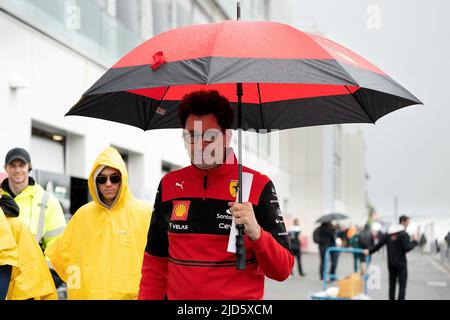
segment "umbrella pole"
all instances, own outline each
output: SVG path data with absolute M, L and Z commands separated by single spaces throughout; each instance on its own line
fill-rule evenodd
M 238 100 L 237 104 L 238 118 L 238 178 L 238 202 L 242 204 L 242 96 L 243 94 L 242 83 L 237 83 L 237 96 Z M 236 256 L 237 264 L 236 266 L 237 270 L 242 270 L 246 268 L 246 264 L 244 234 L 244 225 L 238 223 L 236 226 L 238 233 L 236 237 Z M 237 20 L 239 21 L 241 17 L 240 7 L 240 3 L 241 2 L 237 1 Z
M 238 101 L 237 105 L 238 117 L 238 199 L 239 203 L 242 203 L 242 96 L 243 94 L 242 83 L 237 83 L 237 95 Z M 244 225 L 238 223 L 236 226 L 238 233 L 236 237 L 236 250 L 237 270 L 242 270 L 246 268 L 246 256 L 244 238 Z

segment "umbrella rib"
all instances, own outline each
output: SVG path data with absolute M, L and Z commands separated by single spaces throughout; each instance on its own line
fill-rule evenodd
M 364 105 L 359 102 L 351 92 L 345 84 L 344 86 L 346 89 L 356 102 L 363 110 L 366 115 L 370 120 L 374 125 L 375 123 L 375 122 L 372 117 L 368 112 L 364 106 Z
M 263 111 L 261 97 L 260 86 L 258 82 L 257 84 L 258 93 L 259 101 L 260 112 L 261 122 L 261 126 L 263 130 L 265 127 L 264 122 Z

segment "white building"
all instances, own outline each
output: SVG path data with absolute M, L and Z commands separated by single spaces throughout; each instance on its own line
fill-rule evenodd
M 311 127 L 290 130 L 281 133 L 281 141 L 285 142 L 282 147 L 282 159 L 280 163 L 283 170 L 289 173 L 289 199 L 284 208 L 289 218 L 299 218 L 303 227 L 304 241 L 305 246 L 309 249 L 316 248 L 311 243 L 311 236 L 314 229 L 318 225 L 314 222 L 323 214 L 333 212 L 345 213 L 350 218 L 343 221 L 343 225 L 347 226 L 351 224 L 362 226 L 368 221 L 368 215 L 366 189 L 365 146 L 362 134 L 356 131 L 354 125 L 327 125 L 329 126 Z M 306 32 L 327 36 L 318 27 L 314 17 L 305 16 L 302 10 L 300 2 L 295 0 L 285 0 L 282 5 L 275 1 L 270 2 L 270 20 L 288 23 Z
M 53 180 L 54 190 L 63 203 L 67 203 L 66 212 L 71 211 L 87 200 L 85 180 L 98 153 L 110 144 L 120 150 L 128 165 L 130 185 L 135 196 L 152 202 L 160 178 L 168 171 L 188 164 L 189 160 L 182 141 L 180 130 L 160 130 L 144 132 L 136 128 L 101 120 L 78 117 L 64 117 L 65 113 L 98 78 L 119 58 L 145 39 L 170 28 L 196 23 L 202 23 L 235 18 L 234 1 L 167 0 L 58 0 L 50 1 L 28 0 L 0 0 L 0 111 L 1 127 L 0 158 L 11 148 L 19 146 L 29 149 L 38 180 L 44 184 L 49 180 Z M 366 218 L 364 143 L 360 135 L 349 132 L 347 126 L 325 126 L 323 127 L 296 129 L 264 136 L 248 133 L 245 138 L 251 142 L 244 149 L 244 164 L 269 175 L 275 183 L 287 224 L 296 216 L 303 222 L 305 236 L 309 239 L 317 217 L 331 211 L 347 212 L 356 223 L 363 223 Z M 264 20 L 269 18 L 269 1 L 244 1 L 242 3 L 242 20 Z

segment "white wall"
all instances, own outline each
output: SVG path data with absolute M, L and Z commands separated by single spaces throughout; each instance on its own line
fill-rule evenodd
M 344 135 L 345 144 L 344 142 L 343 163 L 344 173 L 343 177 L 344 189 L 344 197 L 347 208 L 347 213 L 355 224 L 362 226 L 368 221 L 368 210 L 366 204 L 366 174 L 364 157 L 365 159 L 365 147 L 364 140 L 361 134 L 352 134 L 345 132 Z
M 287 217 L 287 226 L 295 218 L 299 218 L 302 228 L 302 233 L 308 243 L 307 250 L 315 250 L 315 246 L 312 242 L 311 237 L 313 231 L 316 226 L 315 222 L 324 212 L 325 197 L 324 188 L 324 183 L 328 178 L 324 171 L 325 148 L 323 148 L 324 144 L 324 129 L 321 127 L 311 127 L 309 128 L 292 129 L 280 132 L 280 140 L 283 145 L 282 149 L 282 155 L 280 161 L 282 168 L 286 168 L 286 175 L 289 182 L 289 198 L 288 205 L 286 209 Z

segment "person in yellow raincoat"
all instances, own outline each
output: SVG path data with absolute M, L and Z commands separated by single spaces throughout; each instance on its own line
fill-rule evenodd
M 11 231 L 10 226 L 0 206 L 0 300 L 4 300 L 7 294 L 11 277 L 12 267 L 17 267 L 18 263 L 18 248 Z
M 41 249 L 33 236 L 25 224 L 18 218 L 19 214 L 19 208 L 12 198 L 8 196 L 3 196 L 0 189 L 0 266 L 12 266 L 9 270 L 10 279 L 6 297 L 9 300 L 25 300 L 29 299 L 40 300 L 56 300 L 57 296 L 56 289 L 50 272 Z
M 67 283 L 68 299 L 84 300 L 91 299 L 99 300 L 114 299 L 137 299 L 141 273 L 141 269 L 151 215 L 151 206 L 142 201 L 134 199 L 128 187 L 128 175 L 124 161 L 116 149 L 109 147 L 102 152 L 96 160 L 89 177 L 88 184 L 93 201 L 83 206 L 74 214 L 62 236 L 53 243 L 46 249 L 45 253 L 50 259 L 59 276 Z

